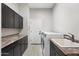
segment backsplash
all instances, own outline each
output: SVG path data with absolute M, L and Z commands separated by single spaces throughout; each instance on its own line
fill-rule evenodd
M 2 33 L 1 33 L 3 38 L 3 36 L 5 36 L 9 35 L 16 34 L 20 32 L 20 29 L 15 29 L 11 28 L 13 29 L 9 28 L 11 29 L 7 28 L 2 28 Z

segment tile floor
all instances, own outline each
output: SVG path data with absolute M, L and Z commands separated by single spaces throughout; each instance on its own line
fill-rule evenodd
M 41 45 L 30 45 L 24 53 L 23 56 L 42 56 L 42 50 Z

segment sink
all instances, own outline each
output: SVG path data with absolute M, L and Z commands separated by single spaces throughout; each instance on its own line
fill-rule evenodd
M 65 39 L 51 39 L 52 41 L 61 47 L 79 47 L 79 43 L 73 42 L 69 40 Z

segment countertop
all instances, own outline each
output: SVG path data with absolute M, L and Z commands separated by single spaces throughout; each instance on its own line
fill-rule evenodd
M 19 40 L 25 36 L 27 35 L 17 33 L 17 34 L 10 35 L 8 36 L 2 37 L 1 42 L 1 48 L 3 48 L 7 46 L 12 43 L 13 43 L 18 40 Z
M 78 55 L 79 57 L 79 43 L 73 42 L 69 40 L 65 39 L 50 39 L 52 43 L 53 42 L 65 55 L 69 55 L 73 56 L 76 55 L 77 56 Z

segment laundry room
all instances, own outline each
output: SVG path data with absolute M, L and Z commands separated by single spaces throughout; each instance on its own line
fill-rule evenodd
M 79 56 L 79 26 L 78 28 L 79 22 L 79 3 L 0 3 L 1 17 L 1 56 Z

